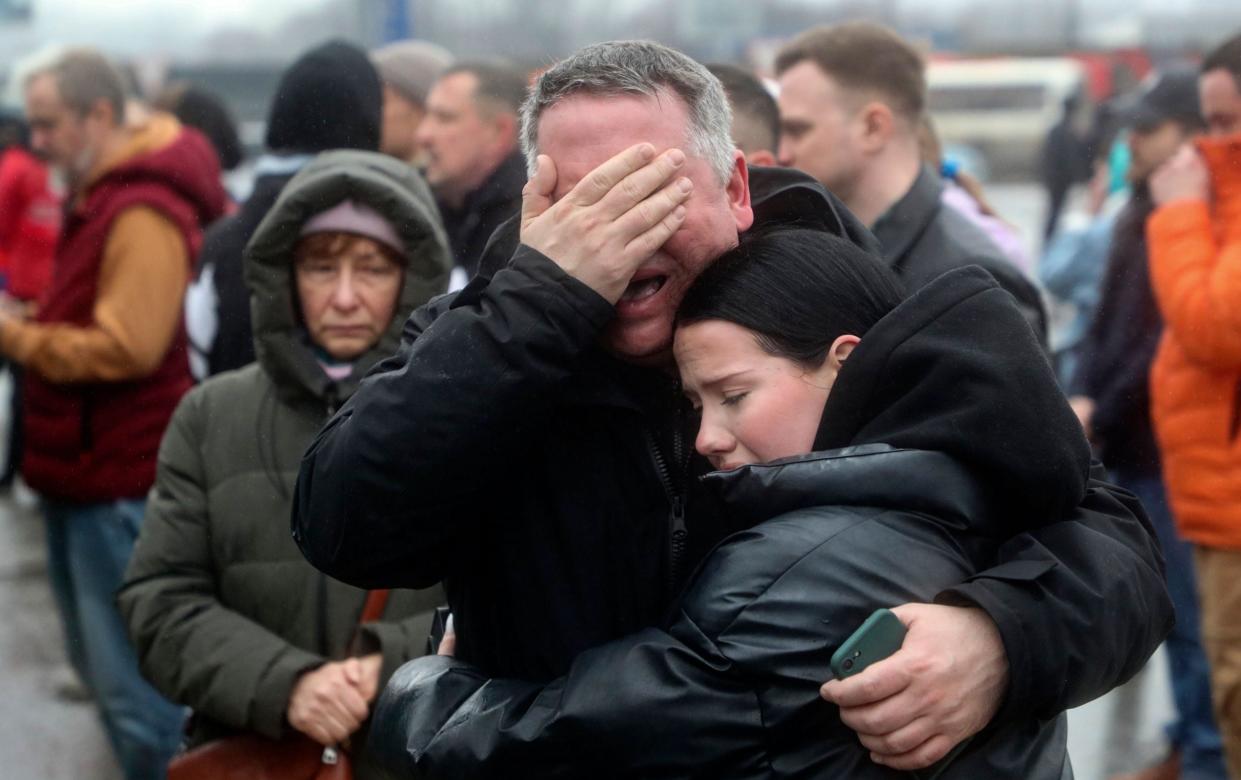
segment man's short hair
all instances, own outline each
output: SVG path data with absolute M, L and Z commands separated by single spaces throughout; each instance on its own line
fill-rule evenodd
M 440 79 L 456 74 L 463 73 L 473 75 L 477 82 L 475 97 L 476 102 L 489 103 L 491 107 L 498 108 L 504 113 L 518 114 L 526 97 L 529 82 L 526 74 L 516 67 L 501 61 L 474 60 L 460 62 L 447 68 Z
M 597 96 L 641 96 L 656 97 L 663 91 L 671 92 L 685 102 L 690 119 L 686 150 L 707 162 L 721 182 L 728 182 L 734 163 L 734 144 L 731 137 L 731 112 L 722 85 L 703 65 L 668 47 L 649 41 L 612 41 L 587 46 L 549 69 L 536 82 L 522 108 L 522 146 L 529 172 L 533 175 L 538 149 L 538 122 L 544 111 L 561 100 L 576 95 Z
M 26 77 L 26 84 L 43 75 L 50 75 L 54 78 L 62 102 L 81 117 L 90 112 L 100 99 L 105 100 L 112 107 L 116 124 L 122 124 L 125 113 L 125 91 L 124 80 L 119 72 L 108 59 L 94 49 L 76 48 L 67 51 L 45 67 L 37 69 Z
M 924 61 L 920 54 L 895 32 L 883 26 L 867 22 L 851 22 L 832 26 L 820 26 L 803 32 L 781 49 L 776 60 L 776 73 L 781 74 L 804 61 L 810 61 L 831 78 L 847 89 L 876 92 L 883 96 L 890 108 L 916 128 L 925 109 L 927 92 Z
M 1237 89 L 1241 92 L 1241 33 L 1225 41 L 1209 53 L 1202 62 L 1201 72 L 1205 73 L 1218 69 L 1223 69 L 1230 73 L 1237 84 Z
M 719 79 L 725 91 L 733 113 L 734 144 L 746 154 L 762 150 L 775 151 L 779 141 L 780 121 L 778 107 L 775 99 L 759 79 L 747 70 L 733 64 L 713 63 L 706 66 L 709 71 Z

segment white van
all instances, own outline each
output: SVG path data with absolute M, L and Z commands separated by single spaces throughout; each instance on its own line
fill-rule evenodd
M 1068 58 L 990 58 L 931 62 L 928 66 L 928 106 L 942 142 L 946 145 L 966 145 L 985 155 L 991 173 L 1003 178 L 1028 177 L 1037 171 L 1040 150 L 1047 132 L 1061 117 L 1065 101 L 1070 95 L 1085 95 L 1085 70 L 1081 63 Z

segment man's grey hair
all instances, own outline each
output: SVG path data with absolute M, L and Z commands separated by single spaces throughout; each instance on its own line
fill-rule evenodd
M 533 176 L 538 150 L 538 123 L 543 112 L 561 100 L 575 95 L 600 96 L 640 96 L 659 97 L 662 92 L 671 92 L 685 102 L 690 120 L 686 152 L 705 160 L 723 184 L 730 179 L 734 163 L 734 146 L 731 136 L 731 113 L 725 93 L 718 79 L 702 65 L 683 54 L 658 43 L 647 41 L 614 41 L 587 46 L 545 72 L 536 82 L 522 107 L 521 141 L 529 173 Z
M 51 75 L 55 80 L 60 97 L 64 104 L 82 118 L 86 116 L 100 100 L 106 101 L 113 111 L 114 124 L 119 125 L 124 123 L 126 94 L 124 77 L 108 59 L 98 51 L 87 48 L 73 48 L 63 52 L 51 62 L 29 72 L 25 76 L 25 85 L 44 75 Z

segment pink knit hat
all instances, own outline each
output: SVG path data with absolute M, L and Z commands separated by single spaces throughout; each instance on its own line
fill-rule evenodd
M 373 209 L 363 204 L 350 200 L 344 200 L 335 206 L 316 215 L 303 224 L 299 236 L 304 237 L 312 234 L 328 232 L 345 232 L 369 238 L 385 245 L 403 255 L 405 251 L 404 243 L 392 225 L 381 215 Z

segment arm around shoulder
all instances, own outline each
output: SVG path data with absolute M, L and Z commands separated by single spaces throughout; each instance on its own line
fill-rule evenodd
M 1164 581 L 1162 555 L 1141 505 L 1132 495 L 1101 480 L 1101 467 L 1095 469 L 1083 502 L 1065 519 L 1014 537 L 1001 547 L 996 565 L 939 594 L 939 603 L 980 606 L 998 627 L 1009 661 L 1009 691 L 998 718 L 1049 717 L 1101 695 L 1136 674 L 1171 629 L 1174 614 Z

